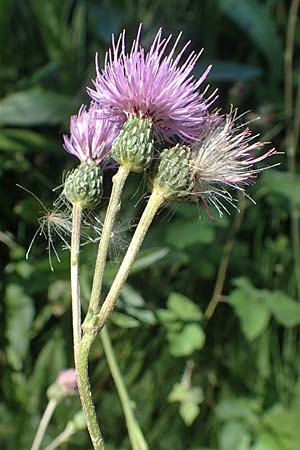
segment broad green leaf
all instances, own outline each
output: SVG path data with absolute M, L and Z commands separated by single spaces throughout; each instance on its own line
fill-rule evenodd
M 223 427 L 220 434 L 219 439 L 219 446 L 220 450 L 250 450 L 251 437 L 245 425 L 240 422 L 227 422 Z
M 260 434 L 257 441 L 256 442 L 252 448 L 251 446 L 251 450 L 282 450 L 282 447 L 275 436 L 270 433 L 266 432 Z
M 169 310 L 170 309 L 157 309 L 155 312 L 160 321 L 168 325 L 171 322 L 177 321 L 178 317 L 174 312 Z
M 175 313 L 177 317 L 183 321 L 197 321 L 202 319 L 203 315 L 199 307 L 188 298 L 178 293 L 171 293 L 168 298 L 167 303 L 168 309 Z
M 168 339 L 170 343 L 170 353 L 173 355 L 178 357 L 191 355 L 194 351 L 202 348 L 204 344 L 205 340 L 205 335 L 203 329 L 199 325 L 195 324 L 191 324 L 184 326 L 180 332 L 172 332 L 168 333 Z
M 7 355 L 10 363 L 14 369 L 19 370 L 21 369 L 29 347 L 32 321 L 34 316 L 34 308 L 32 299 L 25 294 L 21 286 L 15 284 L 11 284 L 7 288 L 5 296 L 6 309 L 7 313 L 6 332 L 6 336 L 8 340 Z
M 179 249 L 184 249 L 192 245 L 203 244 L 208 244 L 213 241 L 215 236 L 215 232 L 214 227 L 210 224 L 205 223 L 201 223 L 201 221 L 197 220 L 190 221 L 179 219 L 171 223 L 167 230 L 166 239 L 167 243 Z
M 222 399 L 216 407 L 215 412 L 219 420 L 226 421 L 233 421 L 242 420 L 248 423 L 255 424 L 257 420 L 257 417 L 261 411 L 261 402 L 255 399 L 241 397 L 243 398 L 230 398 Z
M 300 324 L 300 304 L 281 291 L 274 291 L 266 294 L 264 300 L 266 304 L 275 317 L 278 323 L 284 325 L 282 326 L 291 327 Z
M 277 442 L 281 442 L 280 443 L 283 449 L 295 449 L 299 448 L 300 438 L 300 430 L 299 426 L 300 420 L 300 412 L 298 408 L 284 408 L 281 404 L 276 404 L 268 411 L 264 415 L 262 419 L 263 423 L 276 437 Z
M 139 326 L 140 324 L 140 322 L 136 319 L 125 314 L 120 313 L 115 311 L 115 312 L 112 313 L 110 320 L 116 325 L 122 328 L 134 328 Z
M 34 88 L 11 94 L 0 101 L 0 125 L 19 126 L 57 125 L 67 116 L 72 106 L 72 99 L 64 95 L 60 95 L 56 93 L 44 90 L 40 88 Z
M 270 319 L 271 313 L 267 306 L 262 302 L 260 298 L 242 289 L 236 289 L 230 293 L 227 301 L 234 309 L 240 321 L 242 332 L 250 342 L 251 341 L 258 337 L 266 328 Z

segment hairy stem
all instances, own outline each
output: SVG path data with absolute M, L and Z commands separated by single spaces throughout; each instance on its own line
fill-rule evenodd
M 94 450 L 104 450 L 105 448 L 104 443 L 98 422 L 92 398 L 88 369 L 88 357 L 91 346 L 97 335 L 96 331 L 89 330 L 89 331 L 83 335 L 80 345 L 77 372 L 77 383 L 83 410 L 89 433 L 93 444 Z
M 121 402 L 125 417 L 131 443 L 133 450 L 150 450 L 146 442 L 142 432 L 136 419 L 134 415 L 133 406 L 132 402 L 127 391 L 126 386 L 118 365 L 107 328 L 105 326 L 100 334 L 104 350 L 110 370 L 112 376 Z
M 132 265 L 143 241 L 147 231 L 157 211 L 164 201 L 164 194 L 159 191 L 153 191 L 141 218 L 120 268 L 107 297 L 99 313 L 95 316 L 93 312 L 91 316 L 86 318 L 86 322 L 82 339 L 80 345 L 78 368 L 78 387 L 85 417 L 93 445 L 95 450 L 104 450 L 104 445 L 100 429 L 98 423 L 92 399 L 88 371 L 88 357 L 91 346 L 95 339 L 98 333 L 102 328 L 113 310 L 121 289 L 126 280 Z M 120 199 L 121 191 L 119 191 L 119 200 L 115 204 L 115 215 L 120 206 Z
M 79 348 L 81 339 L 81 304 L 80 295 L 79 272 L 79 264 L 80 242 L 80 232 L 82 216 L 82 209 L 80 205 L 74 203 L 73 207 L 72 222 L 71 251 L 70 269 L 71 273 L 71 284 L 72 306 L 72 314 L 73 336 L 74 354 L 75 366 L 77 369 L 77 361 L 79 352 Z
M 97 330 L 100 331 L 108 319 L 114 308 L 122 288 L 128 276 L 133 263 L 139 251 L 146 234 L 159 208 L 161 207 L 165 200 L 164 192 L 159 190 L 153 190 L 146 207 L 139 222 L 128 249 L 113 283 L 100 311 L 97 315 Z
M 72 303 L 72 316 L 73 326 L 74 348 L 74 355 L 77 378 L 77 384 L 83 410 L 93 445 L 95 450 L 104 450 L 104 446 L 94 407 L 92 400 L 88 371 L 88 356 L 91 343 L 86 345 L 84 337 L 81 340 L 81 307 L 80 296 L 79 273 L 80 230 L 82 215 L 82 208 L 78 205 L 74 203 L 73 208 L 72 237 L 71 240 L 71 281 Z
M 121 205 L 121 196 L 125 183 L 130 171 L 127 166 L 123 165 L 119 167 L 118 171 L 113 178 L 113 186 L 111 195 L 105 218 L 100 241 L 99 243 L 98 252 L 96 260 L 94 276 L 90 301 L 87 315 L 83 325 L 84 330 L 88 322 L 99 312 L 100 306 L 100 300 L 102 284 L 106 261 L 111 235 L 116 217 Z
M 57 405 L 57 401 L 54 399 L 50 399 L 41 420 L 31 448 L 31 450 L 37 450 L 39 449 L 44 436 L 50 420 Z

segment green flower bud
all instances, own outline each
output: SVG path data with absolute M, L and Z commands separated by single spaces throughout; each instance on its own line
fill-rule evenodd
M 169 149 L 165 149 L 161 152 L 159 160 L 151 176 L 150 173 L 150 184 L 152 189 L 158 189 L 163 191 L 167 201 L 173 202 L 177 202 L 185 200 L 189 198 L 193 188 L 193 176 L 190 164 L 190 148 L 184 145 L 179 144 Z
M 94 163 L 92 162 L 88 164 L 84 163 L 80 164 L 74 171 L 72 171 L 66 180 L 64 188 L 64 194 L 68 201 L 69 201 L 73 204 L 80 204 L 83 209 L 96 207 L 100 203 L 102 195 L 102 176 L 101 169 Z
M 130 171 L 138 173 L 141 172 L 150 165 L 153 155 L 153 138 L 152 125 L 150 119 L 136 117 L 132 117 L 127 120 L 124 125 L 122 130 L 114 141 L 111 150 L 112 157 L 121 165 L 127 165 L 130 169 Z
M 80 431 L 86 429 L 86 421 L 84 415 L 82 411 L 78 411 L 74 416 L 72 421 L 74 425 L 76 430 Z

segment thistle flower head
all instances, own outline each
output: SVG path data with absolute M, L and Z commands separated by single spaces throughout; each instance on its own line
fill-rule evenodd
M 57 382 L 61 389 L 64 396 L 73 395 L 77 393 L 77 378 L 75 369 L 71 368 L 70 369 L 66 369 L 60 372 L 57 378 Z
M 175 55 L 181 35 L 180 33 L 168 54 L 167 49 L 172 37 L 163 38 L 161 28 L 157 33 L 148 53 L 140 46 L 141 25 L 129 53 L 125 49 L 125 30 L 121 34 L 116 42 L 113 36 L 112 47 L 106 54 L 104 70 L 100 71 L 96 60 L 97 77 L 94 81 L 95 90 L 89 89 L 89 95 L 99 104 L 103 114 L 109 117 L 113 117 L 123 123 L 130 117 L 150 118 L 152 122 L 156 139 L 175 143 L 178 139 L 187 142 L 192 141 L 198 134 L 205 119 L 204 114 L 215 98 L 214 94 L 205 101 L 203 94 L 199 93 L 199 88 L 209 72 L 209 66 L 200 78 L 196 79 L 191 73 L 201 53 L 192 52 L 184 59 L 184 54 L 190 42 L 186 43 L 179 52 Z
M 89 163 L 93 162 L 97 165 L 101 163 L 102 168 L 108 168 L 115 165 L 115 163 L 110 157 L 110 150 L 112 143 L 118 134 L 120 130 L 116 125 L 116 123 L 104 118 L 96 112 L 99 109 L 93 102 L 87 111 L 86 105 L 82 105 L 77 115 L 72 116 L 70 120 L 70 137 L 64 135 L 64 147 L 67 152 L 74 155 L 83 163 Z
M 231 194 L 232 190 L 244 191 L 244 187 L 253 183 L 258 173 L 267 168 L 258 168 L 256 164 L 277 153 L 274 148 L 257 155 L 257 151 L 261 150 L 266 144 L 255 140 L 258 137 L 253 135 L 250 130 L 246 125 L 239 125 L 236 123 L 240 118 L 237 114 L 237 110 L 233 110 L 228 115 L 220 116 L 217 122 L 215 116 L 212 124 L 207 121 L 200 138 L 192 145 L 190 162 L 193 175 L 194 183 L 193 192 L 191 198 L 196 201 L 200 198 L 205 208 L 209 206 L 215 206 L 221 216 L 223 211 L 227 212 L 226 203 L 234 205 L 234 200 Z

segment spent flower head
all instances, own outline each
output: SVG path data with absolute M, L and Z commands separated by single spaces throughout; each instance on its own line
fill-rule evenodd
M 208 118 L 197 140 L 189 146 L 178 144 L 174 147 L 161 152 L 160 158 L 150 184 L 154 188 L 162 190 L 168 201 L 201 201 L 208 215 L 210 216 L 209 206 L 214 206 L 221 215 L 228 211 L 226 204 L 230 204 L 236 207 L 232 191 L 240 191 L 245 192 L 245 186 L 252 184 L 257 174 L 268 167 L 259 168 L 256 164 L 277 153 L 273 148 L 259 154 L 256 153 L 263 148 L 265 144 L 256 140 L 257 135 L 253 135 L 245 123 L 238 126 L 237 122 L 240 118 L 235 110 L 229 114 L 224 116 L 213 114 L 211 122 Z
M 244 192 L 245 186 L 253 184 L 257 174 L 269 166 L 260 168 L 256 164 L 277 153 L 274 148 L 261 152 L 260 151 L 266 144 L 257 140 L 258 135 L 253 135 L 246 124 L 238 124 L 240 118 L 237 114 L 237 110 L 232 110 L 229 114 L 222 116 L 220 114 L 217 122 L 214 115 L 213 123 L 207 122 L 199 139 L 191 147 L 191 156 L 190 161 L 193 178 L 193 191 L 190 199 L 197 201 L 201 199 L 205 208 L 211 206 L 215 206 L 221 216 L 223 211 L 227 212 L 226 203 L 235 206 L 235 201 L 230 192 L 236 190 Z
M 116 123 L 99 115 L 99 107 L 92 102 L 88 110 L 85 105 L 82 105 L 77 115 L 73 115 L 70 120 L 70 137 L 64 134 L 64 147 L 67 152 L 74 155 L 83 163 L 89 163 L 93 162 L 97 165 L 101 163 L 102 168 L 108 168 L 111 166 L 115 166 L 116 164 L 110 157 L 110 150 L 113 142 L 120 130 Z
M 155 136 L 159 141 L 164 140 L 170 142 L 181 140 L 188 142 L 196 138 L 205 119 L 205 114 L 208 108 L 215 98 L 213 93 L 206 101 L 199 91 L 200 86 L 208 74 L 210 67 L 207 68 L 201 77 L 197 79 L 192 75 L 192 71 L 201 53 L 192 52 L 185 58 L 185 51 L 191 42 L 187 42 L 175 55 L 181 36 L 181 32 L 168 53 L 167 49 L 172 37 L 163 38 L 161 28 L 157 33 L 148 53 L 140 45 L 141 25 L 129 53 L 126 51 L 124 30 L 116 41 L 112 38 L 112 48 L 106 53 L 104 69 L 100 70 L 96 61 L 97 76 L 94 82 L 95 89 L 88 89 L 90 96 L 99 104 L 103 114 L 123 123 L 129 118 L 136 117 L 150 119 L 154 127 Z

